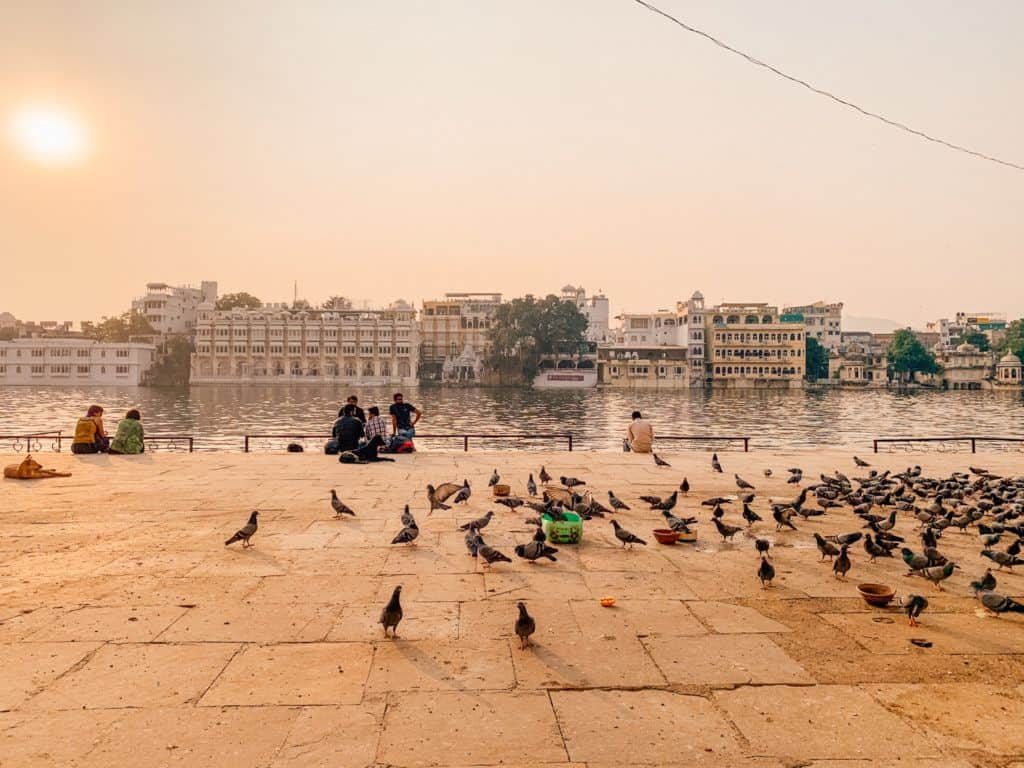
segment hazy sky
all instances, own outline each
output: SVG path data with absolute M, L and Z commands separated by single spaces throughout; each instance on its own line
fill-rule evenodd
M 248 290 L 267 300 L 290 299 L 293 279 L 310 301 L 335 293 L 376 302 L 430 298 L 452 290 L 547 293 L 568 282 L 605 290 L 615 311 L 664 308 L 700 287 L 709 300 L 846 301 L 847 313 L 919 322 L 965 309 L 1024 314 L 1024 174 L 956 154 L 863 118 L 763 72 L 626 0 L 437 0 L 385 2 L 209 2 L 0 0 L 0 252 L 4 265 L 0 307 L 27 319 L 84 319 L 123 311 L 149 280 L 189 284 L 215 278 L 223 291 Z M 1024 163 L 1024 4 L 1018 0 L 871 0 L 856 3 L 819 0 L 660 0 L 664 8 L 754 54 L 878 111 L 984 151 Z M 50 104 L 78 115 L 91 137 L 91 153 L 68 168 L 40 167 L 10 141 L 8 127 L 20 108 Z

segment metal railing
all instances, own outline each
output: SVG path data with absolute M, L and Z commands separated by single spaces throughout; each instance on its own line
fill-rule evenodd
M 873 451 L 878 454 L 880 445 L 901 445 L 905 446 L 904 450 L 910 450 L 913 444 L 936 445 L 939 452 L 955 452 L 959 450 L 961 445 L 969 444 L 971 453 L 977 453 L 977 443 L 993 443 L 1019 446 L 1015 449 L 1024 451 L 1024 437 L 967 436 L 953 436 L 949 437 L 912 437 L 878 438 L 873 440 Z M 1003 451 L 1010 448 L 1004 447 Z
M 461 434 L 435 434 L 425 433 L 415 435 L 415 440 L 462 440 L 464 452 L 468 452 L 470 439 L 510 440 L 515 441 L 545 440 L 566 441 L 568 450 L 573 451 L 574 439 L 572 433 L 518 434 L 487 434 L 483 433 Z M 300 434 L 276 433 L 274 434 L 244 434 L 244 453 L 252 452 L 253 444 L 259 441 L 263 443 L 265 447 L 270 447 L 272 441 L 280 441 L 287 440 L 304 445 L 306 440 L 331 440 L 332 434 Z
M 145 435 L 144 440 L 147 450 L 157 451 L 182 450 L 187 446 L 187 453 L 194 453 L 194 437 L 191 435 Z
M 25 434 L 0 435 L 0 446 L 10 440 L 10 447 L 14 453 L 21 453 L 24 449 L 25 453 L 39 452 L 43 450 L 44 441 L 51 441 L 50 450 L 59 453 L 61 449 L 62 431 Z
M 665 441 L 695 442 L 698 443 L 742 442 L 744 452 L 749 452 L 749 436 L 712 436 L 704 435 L 694 436 L 672 435 L 655 435 L 654 442 Z

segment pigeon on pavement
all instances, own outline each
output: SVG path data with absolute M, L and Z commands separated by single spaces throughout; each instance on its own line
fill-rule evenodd
M 458 529 L 465 532 L 471 528 L 481 530 L 489 524 L 494 514 L 494 511 L 488 511 L 484 516 L 464 524 Z
M 258 511 L 253 511 L 250 516 L 247 523 L 230 538 L 225 541 L 225 546 L 241 540 L 243 548 L 247 548 L 251 546 L 250 540 L 257 530 L 258 526 L 257 519 L 259 514 Z
M 613 527 L 616 538 L 622 542 L 624 549 L 628 544 L 631 549 L 633 544 L 637 544 L 646 545 L 646 542 L 621 526 L 618 521 L 613 519 L 611 523 Z
M 345 515 L 355 516 L 354 511 L 338 498 L 335 488 L 330 490 L 332 508 L 334 509 L 336 517 L 339 518 Z
M 520 639 L 522 651 L 532 644 L 531 637 L 536 631 L 536 621 L 530 616 L 524 603 L 520 601 L 517 605 L 519 614 L 514 626 L 515 633 Z
M 400 595 L 402 588 L 400 585 L 395 587 L 390 600 L 384 608 L 381 615 L 379 622 L 383 626 L 385 637 L 388 637 L 388 628 L 392 629 L 392 638 L 397 638 L 397 628 L 403 617 L 403 611 L 400 602 Z

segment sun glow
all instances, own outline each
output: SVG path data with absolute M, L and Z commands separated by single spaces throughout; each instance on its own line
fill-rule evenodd
M 28 106 L 18 110 L 13 116 L 10 123 L 11 138 L 22 153 L 33 162 L 48 166 L 69 166 L 84 158 L 89 149 L 89 138 L 87 130 L 74 114 L 59 107 L 45 106 Z

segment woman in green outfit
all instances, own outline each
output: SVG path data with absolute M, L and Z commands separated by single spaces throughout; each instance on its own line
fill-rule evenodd
M 114 454 L 138 454 L 144 452 L 144 436 L 140 413 L 136 408 L 128 411 L 125 418 L 119 422 L 116 433 L 110 444 L 109 453 Z

